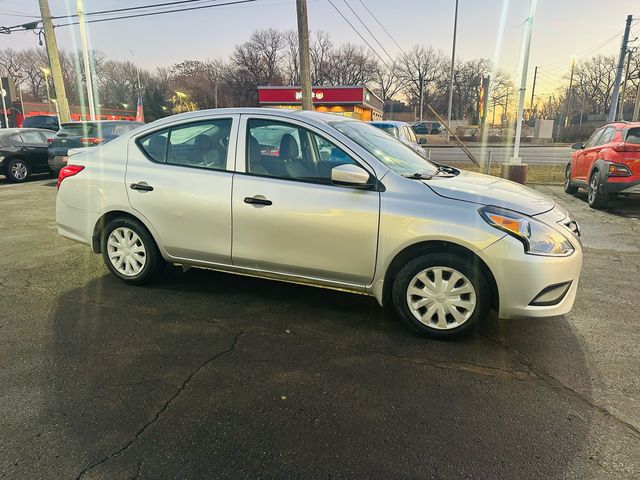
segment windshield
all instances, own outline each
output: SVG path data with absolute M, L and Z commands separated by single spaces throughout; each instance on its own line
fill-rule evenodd
M 353 121 L 344 121 L 340 122 L 331 122 L 332 126 L 365 149 L 394 172 L 403 175 L 412 175 L 416 173 L 432 175 L 436 172 L 436 166 L 396 139 L 386 134 L 377 128 L 365 123 Z

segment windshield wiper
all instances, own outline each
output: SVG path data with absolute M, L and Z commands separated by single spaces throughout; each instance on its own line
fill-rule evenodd
M 412 173 L 414 174 L 407 175 L 403 175 L 405 178 L 416 179 L 420 180 L 425 179 L 427 180 L 432 178 L 433 176 L 432 174 L 420 173 Z

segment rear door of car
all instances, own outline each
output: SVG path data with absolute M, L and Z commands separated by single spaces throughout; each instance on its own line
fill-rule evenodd
M 154 230 L 162 248 L 172 257 L 205 264 L 231 264 L 231 194 L 237 130 L 239 116 L 229 114 L 189 120 L 133 137 L 128 143 L 128 158 L 125 183 L 131 207 L 138 212 Z
M 20 130 L 18 138 L 21 140 L 19 148 L 24 154 L 32 169 L 41 171 L 47 169 L 47 149 L 48 145 L 45 136 L 37 130 Z
M 288 275 L 345 283 L 361 287 L 371 282 L 374 273 L 377 243 L 380 193 L 373 189 L 360 189 L 335 185 L 330 182 L 331 168 L 343 164 L 355 164 L 371 171 L 335 140 L 311 126 L 300 121 L 265 115 L 242 115 L 238 153 L 233 189 L 233 265 Z

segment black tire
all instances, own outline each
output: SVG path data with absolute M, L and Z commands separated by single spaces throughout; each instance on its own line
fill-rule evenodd
M 137 285 L 142 285 L 150 282 L 163 270 L 165 263 L 155 242 L 152 236 L 143 224 L 136 220 L 131 218 L 117 218 L 112 220 L 104 227 L 101 238 L 101 247 L 103 259 L 108 269 L 117 277 L 127 283 Z M 120 228 L 127 229 L 132 231 L 136 234 L 144 248 L 144 264 L 140 271 L 132 275 L 126 275 L 118 269 L 111 260 L 108 242 L 111 233 Z
M 587 191 L 588 193 L 587 200 L 590 207 L 595 209 L 599 209 L 606 208 L 608 204 L 609 198 L 607 194 L 601 192 L 601 184 L 600 177 L 598 173 L 598 170 L 594 170 L 591 175 Z
M 400 271 L 394 280 L 392 292 L 393 303 L 397 314 L 411 329 L 424 336 L 439 339 L 449 339 L 458 338 L 472 333 L 483 319 L 488 315 L 491 304 L 491 295 L 489 284 L 478 263 L 464 257 L 449 253 L 439 252 L 425 254 L 407 263 Z M 441 329 L 430 326 L 416 318 L 409 307 L 407 295 L 409 287 L 412 281 L 421 271 L 427 270 L 431 267 L 442 267 L 455 270 L 464 276 L 471 284 L 475 292 L 475 307 L 466 321 L 462 322 L 459 326 L 446 329 Z
M 20 183 L 24 182 L 28 179 L 31 174 L 31 169 L 28 163 L 24 160 L 20 158 L 16 158 L 9 161 L 6 166 L 5 175 L 8 181 L 12 183 Z M 26 172 L 23 177 L 22 172 Z
M 577 193 L 578 191 L 578 187 L 574 185 L 572 181 L 571 180 L 571 163 L 568 163 L 566 169 L 565 168 L 564 189 L 565 193 L 573 195 Z

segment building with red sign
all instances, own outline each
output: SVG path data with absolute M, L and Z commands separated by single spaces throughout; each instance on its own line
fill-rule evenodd
M 381 99 L 365 86 L 319 86 L 312 88 L 312 97 L 314 109 L 318 111 L 338 114 L 365 121 L 381 120 L 383 113 L 383 103 Z M 264 86 L 258 88 L 259 105 L 266 107 L 289 109 L 300 109 L 302 96 L 300 87 L 294 86 Z

